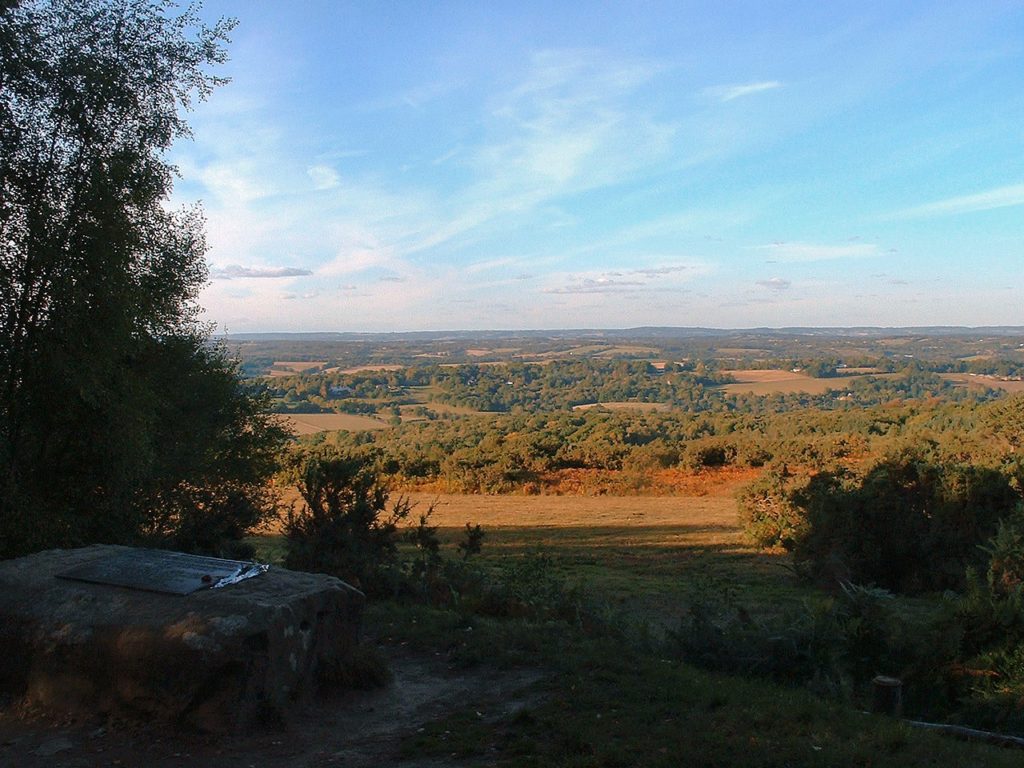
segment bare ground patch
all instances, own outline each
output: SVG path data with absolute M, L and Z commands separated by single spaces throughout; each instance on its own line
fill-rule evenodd
M 482 720 L 498 720 L 539 698 L 536 685 L 543 675 L 534 669 L 456 669 L 438 654 L 409 651 L 399 644 L 383 647 L 393 678 L 385 688 L 366 692 L 353 692 L 324 698 L 304 709 L 287 725 L 252 734 L 217 738 L 193 734 L 173 733 L 142 726 L 105 723 L 98 716 L 94 722 L 57 721 L 32 713 L 17 713 L 11 705 L 0 706 L 0 764 L 28 768 L 89 768 L 93 766 L 145 766 L 149 768 L 248 768 L 252 766 L 284 766 L 306 768 L 325 766 L 363 767 L 389 765 L 413 767 L 455 764 L 454 760 L 401 758 L 401 742 L 424 726 L 456 710 L 472 707 Z

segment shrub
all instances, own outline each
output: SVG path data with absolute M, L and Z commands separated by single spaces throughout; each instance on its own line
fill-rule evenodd
M 294 569 L 325 572 L 339 577 L 370 594 L 383 594 L 395 591 L 397 575 L 397 555 L 396 536 L 399 522 L 408 517 L 411 507 L 407 499 L 401 498 L 388 509 L 389 495 L 367 457 L 349 454 L 307 457 L 298 477 L 298 488 L 303 500 L 300 507 L 289 511 L 285 523 L 287 546 L 285 565 Z
M 940 464 L 909 454 L 881 460 L 860 477 L 841 471 L 820 473 L 788 497 L 806 515 L 806 526 L 794 543 L 794 556 L 799 566 L 818 580 L 832 580 L 837 576 L 860 583 L 876 585 L 903 592 L 919 592 L 963 587 L 965 568 L 981 559 L 977 545 L 995 532 L 999 519 L 1011 512 L 1020 498 L 1007 477 L 995 470 L 959 464 Z
M 758 480 L 742 489 L 738 497 L 738 501 L 741 524 L 749 538 L 757 545 L 763 547 L 779 547 L 792 550 L 796 542 L 804 533 L 806 526 L 806 515 L 804 510 L 796 504 L 793 497 L 796 488 L 807 482 L 807 478 L 795 478 L 784 465 L 769 470 Z

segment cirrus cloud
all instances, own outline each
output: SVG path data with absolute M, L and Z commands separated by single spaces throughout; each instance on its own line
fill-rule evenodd
M 738 98 L 782 87 L 782 83 L 774 80 L 738 84 L 715 86 L 704 89 L 705 94 L 718 99 L 722 102 L 728 102 Z

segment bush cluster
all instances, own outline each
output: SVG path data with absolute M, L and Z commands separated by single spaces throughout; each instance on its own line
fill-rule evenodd
M 812 476 L 792 477 L 785 470 L 770 472 L 740 495 L 741 514 L 749 536 L 760 545 L 780 545 L 792 551 L 797 567 L 816 581 L 832 583 L 842 579 L 908 593 L 963 588 L 966 568 L 982 561 L 979 545 L 996 532 L 1000 520 L 1008 516 L 1022 499 L 1012 477 L 997 469 L 937 460 L 905 452 L 881 459 L 858 472 L 842 469 L 820 472 Z

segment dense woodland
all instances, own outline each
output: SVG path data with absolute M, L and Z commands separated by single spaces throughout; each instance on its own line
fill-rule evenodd
M 825 409 L 863 407 L 895 401 L 932 399 L 980 402 L 1002 396 L 995 387 L 966 388 L 941 377 L 941 373 L 955 372 L 972 373 L 966 364 L 953 371 L 945 366 L 910 361 L 897 368 L 890 363 L 885 374 L 875 366 L 867 373 L 847 377 L 821 394 L 779 391 L 763 397 L 725 391 L 721 386 L 735 381 L 734 377 L 717 367 L 717 362 L 653 363 L 646 361 L 589 359 L 585 360 L 555 360 L 548 363 L 517 363 L 414 366 L 395 370 L 346 373 L 316 373 L 260 379 L 252 385 L 254 389 L 269 396 L 276 412 L 309 412 L 386 413 L 397 406 L 433 402 L 488 412 L 532 412 L 570 409 L 576 406 L 609 403 L 660 404 L 688 412 L 773 412 L 809 407 Z M 1007 374 L 987 374 L 1015 380 L 1018 375 L 1010 363 L 975 367 L 1012 371 Z M 820 365 L 804 362 L 782 370 L 825 372 Z M 831 362 L 825 374 L 815 378 L 835 379 L 837 368 Z

